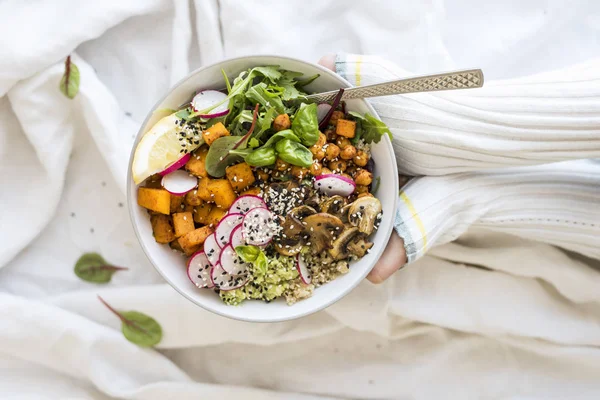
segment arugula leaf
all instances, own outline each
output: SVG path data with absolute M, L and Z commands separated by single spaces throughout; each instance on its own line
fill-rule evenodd
M 317 73 L 317 74 L 302 80 L 297 80 L 296 87 L 299 88 L 306 86 L 311 83 L 319 77 L 320 77 L 320 74 Z
M 307 168 L 311 167 L 313 160 L 313 156 L 309 149 L 308 149 L 300 143 L 287 139 L 283 139 L 276 144 L 275 148 L 277 152 L 277 156 L 283 160 L 293 165 L 299 166 Z
M 98 299 L 113 313 L 122 321 L 122 332 L 126 339 L 135 344 L 141 347 L 151 347 L 159 343 L 162 338 L 162 329 L 159 323 L 148 315 L 135 311 L 118 311 L 108 304 L 102 297 L 98 296 Z
M 253 149 L 258 147 L 260 146 L 260 142 L 255 138 L 251 138 L 249 141 L 248 146 L 249 147 Z
M 369 113 L 365 113 L 364 116 L 352 111 L 347 112 L 354 117 L 357 118 L 361 125 L 362 134 L 362 139 L 367 143 L 377 143 L 382 139 L 383 134 L 387 134 L 391 141 L 393 138 L 391 132 L 386 124 L 376 118 Z
M 80 75 L 78 67 L 71 61 L 71 56 L 69 55 L 65 61 L 65 70 L 60 82 L 59 87 L 60 91 L 67 97 L 72 100 L 77 94 L 79 89 L 80 79 Z
M 74 273 L 82 280 L 95 283 L 109 283 L 114 273 L 121 270 L 127 270 L 128 268 L 113 266 L 109 264 L 97 253 L 84 253 L 77 261 L 74 268 Z
M 252 111 L 248 110 L 243 110 L 237 114 L 233 120 L 228 126 L 230 133 L 235 136 L 242 136 L 244 131 L 243 124 L 246 123 L 251 123 L 253 119 L 253 115 Z
M 265 108 L 274 107 L 280 114 L 286 112 L 282 101 L 278 94 L 269 92 L 266 84 L 262 82 L 256 85 L 255 85 L 248 89 L 245 96 L 249 100 L 254 103 L 258 103 L 265 107 Z
M 282 91 L 282 100 L 286 101 L 298 99 L 304 99 L 307 97 L 297 89 L 297 85 L 298 81 L 294 80 L 299 76 L 302 76 L 302 74 L 294 71 L 284 71 L 281 78 L 277 81 L 277 85 Z
M 228 77 L 224 69 L 221 69 L 221 72 L 223 76 L 226 86 L 228 94 L 231 92 L 231 85 L 229 81 Z
M 272 66 L 265 66 L 255 67 L 250 71 L 249 75 L 255 75 L 259 74 L 268 79 L 272 84 L 276 84 L 276 81 L 281 77 L 281 73 L 277 64 Z
M 296 135 L 300 138 L 301 142 L 307 146 L 311 146 L 315 144 L 319 137 L 319 126 L 317 116 L 317 105 L 314 103 L 310 104 L 302 103 L 295 115 L 291 128 Z
M 278 114 L 277 110 L 273 107 L 271 107 L 261 116 L 259 114 L 258 123 L 258 131 L 254 134 L 254 138 L 259 139 L 263 133 L 270 129 L 274 120 Z

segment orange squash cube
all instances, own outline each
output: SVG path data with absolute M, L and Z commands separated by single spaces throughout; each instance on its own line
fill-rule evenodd
M 356 122 L 354 121 L 347 120 L 343 119 L 339 119 L 337 122 L 336 127 L 336 134 L 347 138 L 354 138 L 355 134 L 356 126 Z
M 215 179 L 210 181 L 208 185 L 208 189 L 211 197 L 219 208 L 228 209 L 237 197 L 229 180 L 225 179 Z
M 209 177 L 205 167 L 205 162 L 208 151 L 208 146 L 203 145 L 191 154 L 191 156 L 187 163 L 186 162 L 185 168 L 188 172 L 196 176 L 201 177 Z
M 255 180 L 252 169 L 247 163 L 243 162 L 238 164 L 230 166 L 226 168 L 226 175 L 231 185 L 236 192 L 238 192 L 254 184 Z
M 171 194 L 167 191 L 163 189 L 158 189 L 142 187 L 139 187 L 137 201 L 138 205 L 152 211 L 167 215 L 171 214 L 170 213 L 171 199 Z
M 202 135 L 206 144 L 209 146 L 217 139 L 221 137 L 227 136 L 231 135 L 227 129 L 223 124 L 224 123 L 219 122 L 202 132 Z

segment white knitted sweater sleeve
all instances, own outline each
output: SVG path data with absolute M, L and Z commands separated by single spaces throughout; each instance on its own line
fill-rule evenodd
M 413 179 L 401 192 L 396 219 L 396 230 L 404 240 L 409 262 L 414 261 L 431 247 L 455 239 L 471 225 L 478 225 L 553 244 L 600 259 L 600 162 L 585 159 L 600 158 L 600 59 L 564 70 L 509 81 L 487 82 L 482 89 L 373 98 L 370 102 L 394 134 L 393 144 L 400 172 L 411 175 L 429 175 Z M 379 57 L 352 55 L 339 55 L 336 62 L 336 71 L 356 86 L 411 75 Z

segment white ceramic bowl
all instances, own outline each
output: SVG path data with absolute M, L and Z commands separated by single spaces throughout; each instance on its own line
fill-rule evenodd
M 298 302 L 290 307 L 282 300 L 266 303 L 258 301 L 247 301 L 238 306 L 229 306 L 223 303 L 215 291 L 196 288 L 188 279 L 185 266 L 185 259 L 171 250 L 168 245 L 159 244 L 155 242 L 147 212 L 137 205 L 137 188 L 131 177 L 131 165 L 135 148 L 143 135 L 162 115 L 153 111 L 165 108 L 176 108 L 187 100 L 196 89 L 222 89 L 224 85 L 221 69 L 232 79 L 242 71 L 254 66 L 269 65 L 278 65 L 286 69 L 297 71 L 309 76 L 318 73 L 322 76 L 305 88 L 310 92 L 328 91 L 351 86 L 346 80 L 319 65 L 291 58 L 274 56 L 250 56 L 226 60 L 194 71 L 172 88 L 155 106 L 150 112 L 137 135 L 130 157 L 128 175 L 128 203 L 131 219 L 138 239 L 144 251 L 156 269 L 170 285 L 182 295 L 202 308 L 224 316 L 239 320 L 255 322 L 274 322 L 294 319 L 314 313 L 327 307 L 340 299 L 348 293 L 365 278 L 383 252 L 392 231 L 398 193 L 398 180 L 397 167 L 390 140 L 387 135 L 377 144 L 373 146 L 372 152 L 375 163 L 374 175 L 382 180 L 377 196 L 381 201 L 383 209 L 383 217 L 379 230 L 370 238 L 375 242 L 372 250 L 368 255 L 351 265 L 350 272 L 327 284 L 315 289 L 312 297 Z M 347 109 L 362 113 L 369 112 L 376 116 L 374 109 L 365 100 L 352 100 L 347 102 Z

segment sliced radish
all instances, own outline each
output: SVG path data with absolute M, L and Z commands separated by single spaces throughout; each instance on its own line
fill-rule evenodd
M 192 175 L 185 171 L 181 170 L 177 170 L 165 176 L 164 175 L 161 181 L 161 185 L 170 193 L 174 195 L 180 196 L 184 195 L 198 186 L 198 179 Z
M 162 176 L 164 176 L 173 172 L 180 169 L 182 167 L 188 162 L 191 157 L 191 153 L 187 153 L 181 158 L 173 163 L 164 170 L 158 174 Z
M 356 185 L 352 179 L 336 174 L 324 174 L 316 177 L 314 183 L 314 188 L 327 196 L 340 195 L 345 197 L 350 195 L 354 192 Z
M 235 250 L 231 244 L 230 244 L 223 248 L 221 253 L 219 263 L 224 270 L 231 275 L 235 275 L 244 274 L 248 272 L 249 264 L 244 262 L 238 255 Z
M 241 224 L 244 217 L 241 213 L 231 213 L 223 217 L 219 223 L 215 231 L 215 235 L 218 243 L 221 248 L 225 247 L 229 243 L 229 239 L 234 228 Z
M 312 276 L 304 259 L 301 255 L 302 254 L 298 254 L 296 257 L 296 267 L 300 276 L 300 277 L 305 284 L 310 284 L 312 280 Z
M 256 207 L 258 208 L 251 209 L 244 217 L 242 224 L 243 239 L 247 244 L 261 246 L 268 244 L 281 228 L 271 212 L 267 208 L 261 207 Z
M 220 264 L 214 265 L 211 270 L 211 279 L 215 287 L 221 290 L 227 291 L 239 288 L 245 285 L 248 282 L 249 274 L 232 275 L 228 273 L 224 270 Z
M 211 277 L 211 271 L 212 267 L 209 262 L 207 257 L 203 251 L 200 251 L 191 256 L 187 264 L 187 274 L 189 279 L 193 283 L 199 288 L 210 288 L 214 287 Z
M 229 239 L 229 243 L 234 249 L 239 246 L 247 244 L 245 243 L 243 236 L 242 229 L 243 229 L 241 224 L 240 224 L 234 228 L 231 233 L 231 235 Z
M 221 92 L 214 90 L 207 90 L 199 92 L 195 95 L 191 103 L 193 109 L 196 112 L 209 109 L 208 114 L 201 114 L 200 118 L 215 118 L 223 116 L 229 113 L 227 98 L 227 95 Z M 217 107 L 213 108 L 216 104 L 220 104 Z
M 229 209 L 230 213 L 238 213 L 245 214 L 252 209 L 260 207 L 267 208 L 267 206 L 263 199 L 258 196 L 252 195 L 244 195 L 237 198 L 234 202 Z
M 221 251 L 221 249 L 217 242 L 215 234 L 213 233 L 207 237 L 203 245 L 206 256 L 211 265 L 215 265 L 218 263 Z
M 326 117 L 332 107 L 328 104 L 326 103 L 322 103 L 317 106 L 317 118 L 319 123 Z

